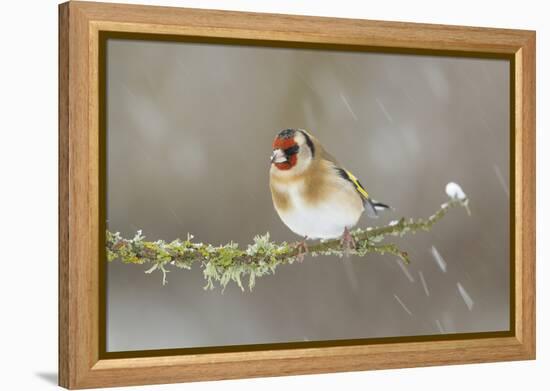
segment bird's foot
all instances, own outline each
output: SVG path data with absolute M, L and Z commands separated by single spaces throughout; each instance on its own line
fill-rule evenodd
M 352 235 L 347 227 L 344 230 L 341 241 L 341 246 L 343 247 L 344 253 L 346 257 L 349 257 L 351 251 L 356 249 L 356 243 Z
M 307 236 L 301 241 L 295 243 L 295 247 L 298 251 L 298 253 L 296 257 L 296 259 L 299 263 L 303 262 L 305 255 L 309 252 L 308 247 L 306 242 Z

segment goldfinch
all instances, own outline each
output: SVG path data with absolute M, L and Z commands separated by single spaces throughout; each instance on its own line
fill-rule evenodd
M 270 172 L 270 186 L 274 206 L 280 218 L 289 229 L 304 238 L 300 246 L 305 246 L 305 239 L 329 239 L 342 237 L 342 244 L 355 246 L 349 231 L 358 221 L 365 209 L 370 217 L 377 217 L 379 210 L 388 209 L 388 205 L 373 200 L 359 181 L 352 173 L 341 166 L 323 147 L 318 140 L 304 129 L 285 129 L 278 133 L 273 143 Z

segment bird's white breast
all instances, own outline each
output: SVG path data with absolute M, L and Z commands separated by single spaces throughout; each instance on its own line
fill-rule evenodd
M 301 183 L 294 183 L 277 190 L 285 192 L 289 199 L 290 207 L 283 211 L 278 211 L 280 217 L 283 221 L 292 231 L 301 236 L 306 236 L 311 239 L 326 239 L 340 237 L 346 227 L 351 228 L 357 223 L 363 211 L 362 204 L 358 201 L 358 197 L 354 189 L 350 189 L 345 186 L 336 189 L 328 194 L 320 201 L 313 203 L 313 204 L 304 199 L 302 185 Z

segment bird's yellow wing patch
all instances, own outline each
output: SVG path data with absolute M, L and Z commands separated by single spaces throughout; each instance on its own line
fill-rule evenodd
M 346 175 L 348 180 L 353 183 L 356 189 L 365 199 L 366 199 L 370 198 L 367 192 L 356 177 L 349 171 L 344 169 L 343 171 L 344 171 Z

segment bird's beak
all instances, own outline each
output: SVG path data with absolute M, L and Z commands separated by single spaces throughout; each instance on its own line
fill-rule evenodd
M 287 158 L 284 152 L 280 149 L 274 149 L 271 156 L 271 163 L 282 163 L 287 161 Z

